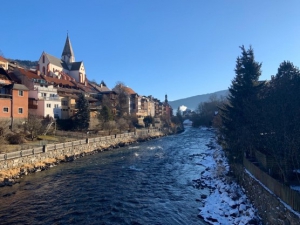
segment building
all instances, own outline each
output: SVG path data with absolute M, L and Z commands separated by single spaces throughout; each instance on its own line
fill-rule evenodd
M 37 69 L 38 73 L 46 76 L 55 77 L 59 79 L 64 79 L 66 76 L 68 80 L 70 76 L 72 78 L 77 82 L 83 84 L 86 82 L 86 75 L 85 68 L 83 62 L 84 61 L 77 62 L 75 61 L 75 57 L 73 49 L 68 34 L 67 36 L 63 51 L 60 59 L 45 52 L 42 53 L 38 61 L 38 64 Z
M 113 89 L 118 95 L 118 107 L 119 113 L 124 114 L 120 116 L 129 115 L 136 113 L 136 109 L 138 108 L 138 103 L 136 100 L 137 96 L 138 97 L 137 93 L 130 88 L 125 86 L 122 84 L 117 84 Z
M 90 85 L 95 88 L 98 92 L 98 93 L 92 96 L 97 99 L 98 99 L 100 106 L 106 106 L 111 109 L 111 111 L 115 116 L 117 112 L 116 106 L 117 108 L 117 103 L 118 97 L 117 93 L 114 91 L 109 89 L 103 81 L 99 85 L 94 82 L 89 82 L 89 86 Z
M 0 87 L 4 85 L 7 85 L 12 83 L 12 79 L 11 78 L 8 74 L 5 69 L 0 67 Z
M 7 71 L 8 69 L 8 63 L 9 65 L 8 59 L 7 61 L 4 57 L 0 56 L 0 69 L 2 66 L 3 69 Z
M 23 121 L 28 118 L 28 88 L 25 86 L 21 84 L 17 84 L 11 83 L 13 84 L 4 85 L 0 87 L 0 118 L 9 120 L 12 128 L 14 124 L 25 122 Z
M 28 98 L 28 103 L 29 113 L 37 116 L 44 117 L 57 118 L 61 118 L 61 102 L 57 92 L 57 88 L 53 82 L 46 79 L 42 76 L 39 76 L 35 71 L 28 70 L 21 68 L 17 68 L 14 70 L 14 74 L 29 90 Z

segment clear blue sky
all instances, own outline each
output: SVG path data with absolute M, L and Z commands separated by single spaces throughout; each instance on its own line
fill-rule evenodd
M 162 100 L 167 93 L 169 100 L 173 100 L 227 89 L 235 75 L 234 70 L 236 58 L 240 53 L 239 45 L 252 45 L 257 61 L 263 62 L 261 79 L 270 79 L 271 75 L 276 73 L 279 65 L 283 60 L 290 60 L 296 66 L 300 65 L 300 0 L 283 1 L 271 0 L 160 0 L 55 0 L 47 1 L 31 0 L 1 1 L 1 14 L 2 22 L 0 40 L 0 49 L 6 58 L 37 60 L 44 51 L 57 57 L 61 56 L 66 37 L 68 31 L 75 55 L 76 62 L 83 60 L 89 79 L 99 81 L 104 80 L 110 89 L 114 87 L 117 81 L 121 81 L 141 95 L 152 95 Z

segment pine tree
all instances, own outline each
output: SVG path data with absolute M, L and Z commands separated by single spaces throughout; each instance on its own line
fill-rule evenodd
M 113 120 L 113 115 L 110 109 L 110 108 L 105 105 L 103 105 L 101 109 L 99 111 L 98 115 L 98 119 L 100 122 L 102 126 L 102 128 L 104 127 L 104 123 L 108 122 Z
M 90 118 L 90 109 L 88 100 L 85 97 L 83 93 L 80 93 L 79 97 L 77 101 L 77 106 L 78 110 L 76 114 L 74 119 L 76 124 L 77 129 L 82 130 L 87 130 L 89 126 Z
M 281 178 L 284 182 L 288 182 L 290 172 L 299 168 L 300 162 L 300 152 L 299 148 L 300 144 L 300 123 L 297 116 L 300 112 L 300 104 L 298 95 L 300 87 L 300 71 L 290 62 L 285 61 L 279 65 L 277 74 L 272 79 L 269 84 L 265 89 L 262 119 L 264 123 L 264 145 L 266 146 L 262 152 L 272 157 L 272 159 L 276 165 L 277 169 L 276 173 L 279 173 Z
M 241 45 L 242 54 L 236 60 L 235 76 L 229 89 L 228 103 L 221 108 L 223 126 L 221 130 L 221 136 L 229 152 L 230 159 L 236 162 L 242 162 L 243 154 L 245 153 L 251 154 L 253 148 L 252 143 L 255 139 L 254 136 L 258 135 L 258 124 L 257 117 L 259 113 L 257 106 L 259 104 L 258 99 L 258 94 L 262 84 L 259 84 L 258 80 L 261 73 L 261 63 L 256 62 L 254 58 L 254 53 L 251 47 L 247 50 Z

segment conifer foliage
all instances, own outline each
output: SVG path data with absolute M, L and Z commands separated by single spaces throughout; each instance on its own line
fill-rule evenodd
M 258 82 L 259 77 L 261 74 L 261 64 L 255 61 L 253 49 L 250 47 L 247 51 L 244 46 L 241 46 L 242 53 L 236 60 L 235 76 L 229 89 L 228 103 L 221 108 L 223 126 L 221 130 L 221 136 L 228 150 L 230 159 L 241 161 L 244 153 L 251 154 L 254 137 L 258 134 L 252 131 L 259 129 L 257 128 L 258 122 L 256 121 L 258 112 L 258 96 L 261 86 Z
M 74 121 L 77 126 L 77 129 L 82 130 L 87 130 L 89 126 L 90 118 L 90 109 L 88 100 L 86 98 L 83 93 L 80 93 L 77 102 L 77 106 L 78 110 L 75 116 Z

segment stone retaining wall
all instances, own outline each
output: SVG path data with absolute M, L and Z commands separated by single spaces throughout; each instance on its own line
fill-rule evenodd
M 148 140 L 154 138 L 163 136 L 164 134 L 157 130 L 149 130 L 147 131 L 114 135 L 104 137 L 90 138 L 57 144 L 46 145 L 42 147 L 4 154 L 0 154 L 0 186 L 13 184 L 19 176 L 41 169 L 45 169 L 53 164 L 57 164 L 61 161 L 69 161 L 87 154 L 92 154 L 97 151 L 102 151 L 130 144 L 139 141 Z
M 238 180 L 238 181 L 245 190 L 246 194 L 258 210 L 259 215 L 262 219 L 264 224 L 269 225 L 300 225 L 300 213 L 293 211 L 290 207 L 279 200 L 279 198 L 269 191 L 259 182 L 246 171 L 243 166 L 239 165 L 234 165 L 236 166 L 232 166 L 234 172 Z

